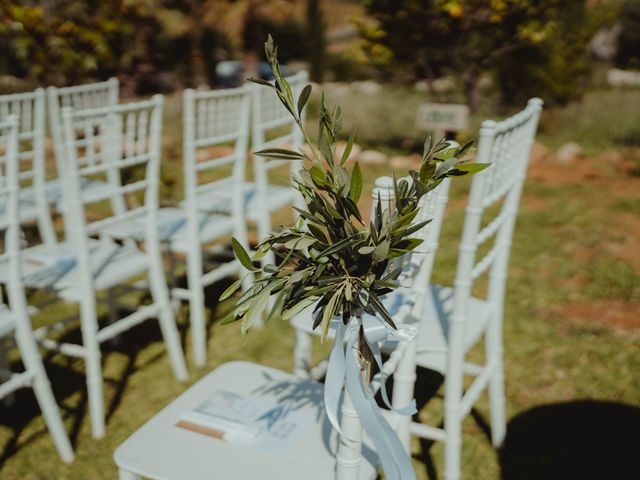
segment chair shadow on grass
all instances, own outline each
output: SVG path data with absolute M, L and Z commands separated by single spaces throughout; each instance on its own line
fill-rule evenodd
M 143 365 L 138 365 L 138 356 L 149 345 L 163 341 L 158 323 L 152 319 L 138 325 L 119 337 L 117 341 L 108 341 L 101 344 L 103 366 L 112 354 L 117 353 L 126 357 L 116 373 L 105 374 L 103 381 L 106 389 L 108 384 L 113 386 L 105 396 L 105 415 L 107 425 L 119 407 L 132 374 L 137 370 L 145 368 L 167 356 L 164 349 L 150 357 L 146 358 Z M 76 448 L 80 429 L 84 421 L 88 421 L 88 404 L 83 362 L 78 360 L 49 351 L 43 355 L 43 362 L 49 378 L 55 398 L 65 423 L 71 418 L 71 426 L 67 432 L 74 448 Z M 12 431 L 9 438 L 0 448 L 0 469 L 9 458 L 38 438 L 49 435 L 45 425 L 25 438 L 20 438 L 27 426 L 36 418 L 42 415 L 32 390 L 27 388 L 15 391 L 12 403 L 5 406 L 0 404 L 0 426 L 9 427 Z M 81 332 L 78 324 L 56 339 L 62 342 L 81 344 Z M 23 371 L 21 361 L 17 361 L 9 367 L 14 371 Z M 183 344 L 185 336 L 184 329 L 180 327 Z M 71 397 L 79 393 L 79 398 L 71 400 Z
M 499 456 L 503 480 L 563 480 L 568 479 L 599 480 L 640 478 L 639 445 L 638 437 L 640 430 L 640 408 L 620 403 L 591 400 L 583 400 L 537 406 L 518 414 L 509 421 L 505 442 Z
M 638 459 L 638 437 L 640 433 L 640 408 L 626 404 L 588 399 L 536 406 L 517 414 L 508 421 L 506 438 L 502 447 L 496 454 L 500 467 L 502 480 L 608 480 L 612 479 L 621 480 L 640 478 L 640 463 Z M 428 408 L 428 403 L 440 397 L 438 391 L 444 379 L 439 373 L 420 368 L 415 392 L 418 409 Z M 430 480 L 437 480 L 443 478 L 430 451 L 434 441 L 420 438 L 420 452 L 413 457 L 424 465 L 425 476 Z M 484 434 L 487 444 L 491 443 L 489 418 L 474 408 L 470 414 L 478 429 Z M 443 428 L 442 421 L 437 427 Z

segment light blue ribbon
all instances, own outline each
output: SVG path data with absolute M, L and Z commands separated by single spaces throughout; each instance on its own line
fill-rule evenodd
M 417 331 L 413 326 L 401 325 L 396 331 L 374 316 L 365 315 L 362 319 L 353 316 L 346 327 L 342 322 L 338 322 L 336 334 L 326 373 L 324 395 L 326 412 L 330 422 L 337 431 L 341 433 L 337 414 L 344 386 L 349 394 L 364 430 L 372 441 L 381 461 L 386 477 L 390 480 L 414 480 L 416 477 L 408 454 L 404 449 L 397 435 L 383 416 L 374 398 L 373 394 L 365 383 L 355 353 L 359 330 L 362 325 L 366 341 L 381 372 L 382 362 L 379 342 L 410 340 L 416 337 Z M 393 408 L 390 404 L 385 385 L 385 377 L 381 377 L 381 393 L 384 403 L 393 411 L 402 415 L 413 415 L 417 411 L 414 399 L 408 406 L 401 408 Z

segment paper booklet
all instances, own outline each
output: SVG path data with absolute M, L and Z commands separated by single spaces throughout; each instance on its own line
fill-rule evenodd
M 268 453 L 283 453 L 311 426 L 310 416 L 299 410 L 291 410 L 278 403 L 275 398 L 266 398 L 262 395 L 239 395 L 230 391 L 217 390 L 195 407 L 180 414 L 177 426 L 202 434 L 240 444 L 250 444 L 252 449 Z

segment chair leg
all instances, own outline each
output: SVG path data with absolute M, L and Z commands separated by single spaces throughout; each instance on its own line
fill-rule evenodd
M 394 408 L 403 408 L 410 404 L 414 396 L 416 377 L 416 365 L 415 360 L 417 344 L 414 340 L 409 345 L 404 355 L 399 364 L 393 377 L 394 381 L 393 386 L 392 404 Z M 410 429 L 412 420 L 412 416 L 402 415 L 396 415 L 396 420 L 397 424 L 396 431 L 407 453 L 411 454 L 411 433 Z
M 82 333 L 83 345 L 85 349 L 85 358 L 86 380 L 91 424 L 92 436 L 97 439 L 102 438 L 105 433 L 105 417 L 103 391 L 103 383 L 100 345 L 97 336 L 97 331 L 98 325 L 97 321 L 95 299 L 87 295 L 80 303 L 81 329 Z
M 445 434 L 445 480 L 459 480 L 461 475 L 462 418 L 461 408 L 461 401 L 463 394 L 463 382 L 464 378 L 463 367 L 464 360 L 463 339 L 463 331 L 461 322 L 452 321 L 449 336 L 449 346 L 445 382 L 444 420 Z
M 502 335 L 500 329 L 501 322 L 493 321 L 488 330 L 486 336 L 486 354 L 489 362 L 493 367 L 493 371 L 489 381 L 488 389 L 490 408 L 491 436 L 492 444 L 495 448 L 500 448 L 504 440 L 506 432 L 505 398 L 504 385 Z
M 91 423 L 92 436 L 97 439 L 102 438 L 105 433 L 105 419 L 102 372 L 100 348 L 97 339 L 88 342 L 85 336 L 84 344 L 87 351 L 85 359 L 86 367 L 86 380 L 88 395 L 88 399 Z
M 74 453 L 62 421 L 57 403 L 51 389 L 51 385 L 44 369 L 41 358 L 31 332 L 26 332 L 19 326 L 16 332 L 16 338 L 23 362 L 26 370 L 33 373 L 33 379 L 32 384 L 35 395 L 44 419 L 51 436 L 56 449 L 62 460 L 66 463 L 71 463 L 74 459 Z
M 205 301 L 203 288 L 198 278 L 189 277 L 189 315 L 192 339 L 193 357 L 194 364 L 200 368 L 205 366 L 207 358 L 207 342 Z
M 158 307 L 158 317 L 162 334 L 167 350 L 174 374 L 179 381 L 186 381 L 188 377 L 185 361 L 178 333 L 166 283 L 162 272 L 158 270 L 157 266 L 162 264 L 159 259 L 156 263 L 152 261 L 149 271 L 149 281 L 152 298 L 154 302 Z
M 34 377 L 33 387 L 35 395 L 43 415 L 45 422 L 52 437 L 55 446 L 62 460 L 66 463 L 70 463 L 74 461 L 75 456 L 61 418 L 59 410 L 52 392 L 50 383 L 42 367 L 41 367 Z

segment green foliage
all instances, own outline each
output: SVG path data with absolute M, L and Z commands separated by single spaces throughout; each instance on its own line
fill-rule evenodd
M 545 100 L 563 102 L 582 93 L 582 84 L 588 75 L 587 45 L 595 24 L 589 17 L 584 0 L 543 0 L 538 2 L 482 0 L 425 1 L 415 0 L 366 0 L 367 10 L 378 23 L 377 29 L 361 30 L 370 43 L 384 46 L 393 53 L 392 69 L 399 63 L 411 65 L 417 75 L 432 80 L 444 74 L 451 73 L 460 78 L 469 106 L 475 110 L 478 105 L 478 82 L 482 74 L 496 72 L 505 101 L 512 102 L 514 93 L 524 96 L 543 96 Z
M 263 316 L 269 304 L 269 296 L 277 297 L 268 317 L 290 318 L 316 301 L 314 327 L 321 326 L 323 334 L 327 333 L 331 319 L 339 314 L 346 323 L 351 316 L 359 316 L 364 312 L 379 316 L 395 329 L 393 321 L 380 298 L 397 287 L 395 281 L 401 272 L 400 268 L 389 269 L 391 260 L 409 253 L 422 243 L 422 239 L 411 237 L 429 222 L 415 222 L 421 197 L 441 183 L 443 178 L 481 171 L 487 164 L 462 164 L 460 158 L 470 149 L 470 143 L 462 147 L 451 147 L 445 140 L 434 144 L 427 137 L 420 171 L 409 171 L 409 179 L 394 180 L 395 205 L 391 211 L 378 199 L 373 218 L 366 225 L 357 204 L 363 190 L 363 177 L 357 162 L 350 173 L 344 166 L 348 154 L 335 159 L 335 145 L 342 126 L 340 106 L 329 108 L 323 97 L 320 106 L 318 145 L 312 144 L 301 120 L 301 113 L 310 93 L 310 86 L 305 87 L 297 101 L 280 70 L 276 49 L 270 36 L 265 45 L 265 51 L 275 78 L 274 84 L 260 80 L 253 81 L 272 89 L 297 123 L 312 150 L 311 154 L 275 148 L 254 152 L 264 158 L 306 161 L 309 167 L 303 165 L 294 184 L 305 200 L 306 210 L 296 209 L 300 215 L 295 225 L 271 234 L 259 244 L 253 260 L 259 260 L 271 251 L 281 258 L 277 265 L 268 264 L 261 269 L 262 277 L 241 296 L 225 323 L 242 319 L 244 333 Z M 233 247 L 237 257 L 245 268 L 256 271 L 240 244 L 234 240 Z M 356 136 L 352 134 L 345 150 L 350 150 Z
M 626 68 L 640 69 L 640 0 L 625 0 L 622 6 L 619 20 L 622 30 L 618 39 L 618 48 L 615 60 L 616 64 L 621 67 Z

